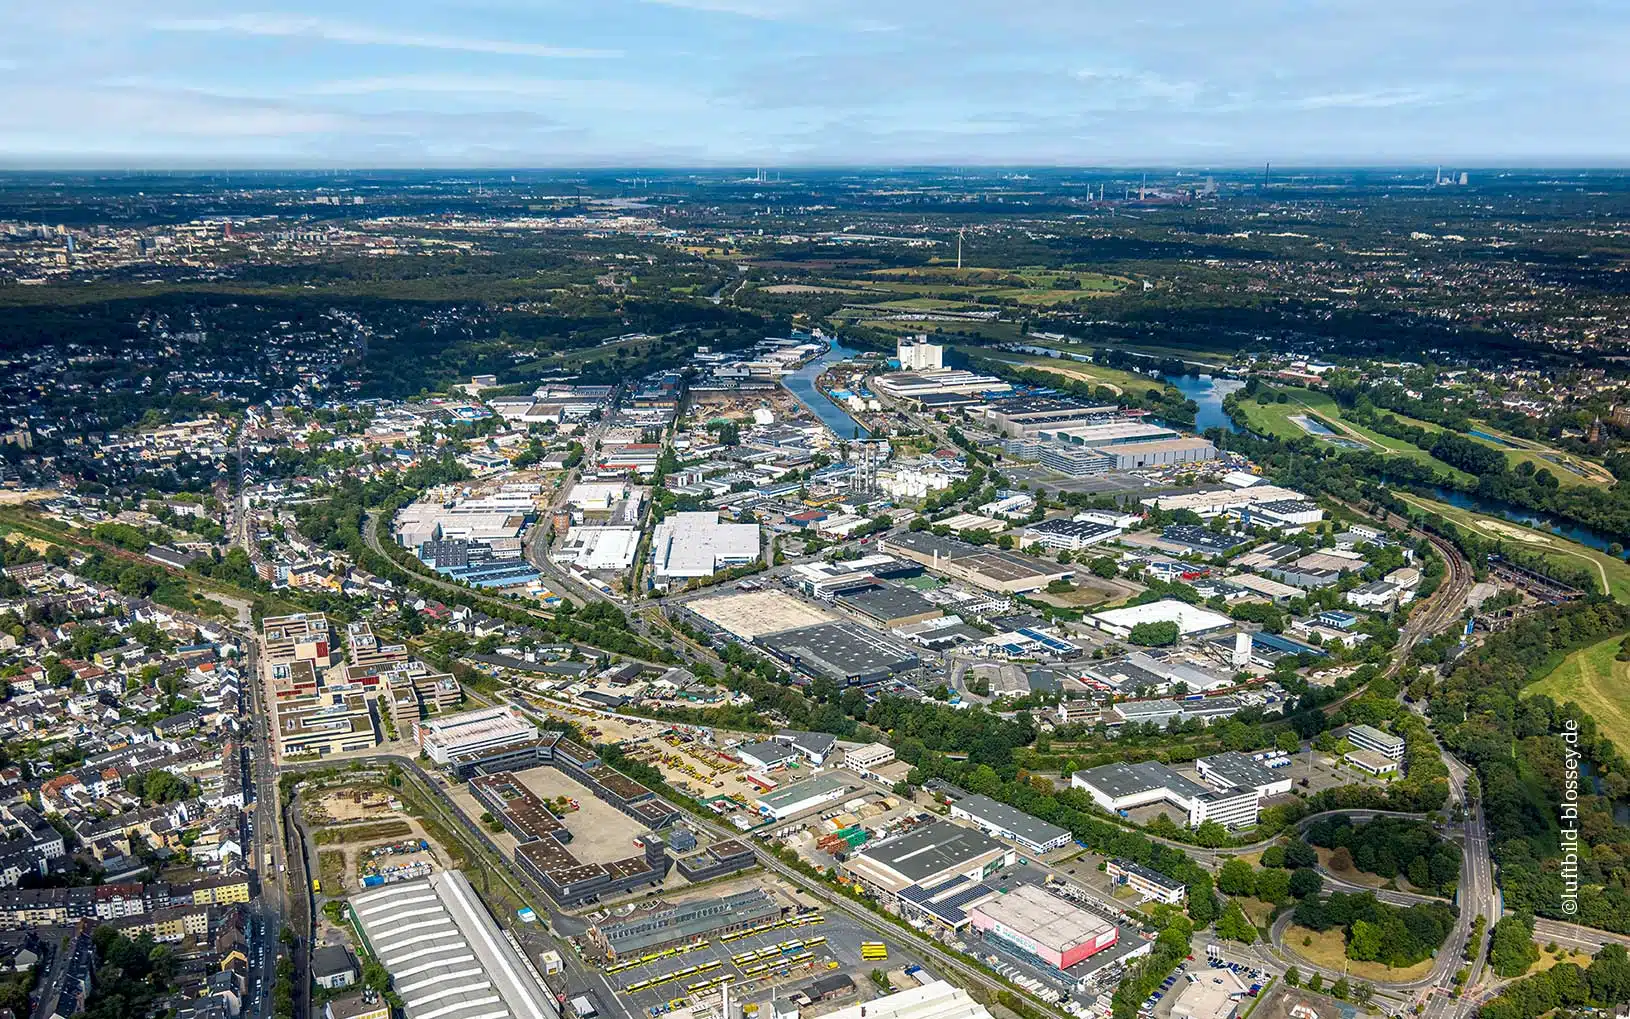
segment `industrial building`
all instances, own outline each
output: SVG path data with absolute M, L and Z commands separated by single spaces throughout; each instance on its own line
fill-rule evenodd
M 1257 484 L 1246 487 L 1228 487 L 1214 490 L 1145 497 L 1139 501 L 1143 506 L 1168 511 L 1189 510 L 1204 518 L 1211 518 L 1241 507 L 1286 500 L 1304 500 L 1305 496 L 1301 492 L 1268 484 Z
M 1119 931 L 1113 924 L 1033 884 L 1019 884 L 1006 894 L 987 899 L 969 911 L 972 926 L 990 939 L 1001 942 L 1060 971 L 1064 971 L 1117 942 Z
M 1196 772 L 1206 783 L 1219 790 L 1228 790 L 1241 787 L 1255 790 L 1261 799 L 1291 792 L 1293 783 L 1288 769 L 1273 769 L 1245 754 L 1235 751 L 1227 751 L 1216 755 L 1198 759 L 1195 763 Z
M 769 818 L 779 821 L 842 799 L 857 787 L 840 774 L 828 772 L 764 793 L 755 802 L 759 812 Z
M 448 765 L 454 757 L 485 752 L 535 741 L 539 730 L 510 707 L 498 706 L 447 715 L 440 715 L 416 722 L 414 727 L 415 739 L 427 756 L 438 765 Z
M 1120 409 L 1112 405 L 1082 405 L 1071 401 L 1045 397 L 1021 397 L 993 402 L 968 414 L 981 418 L 988 427 L 1010 437 L 1019 438 L 1036 435 L 1042 429 L 1101 424 L 1118 418 Z
M 858 590 L 839 593 L 833 601 L 836 606 L 874 626 L 887 630 L 941 617 L 944 613 L 941 608 L 909 588 L 889 585 L 873 585 Z
M 1011 385 L 994 376 L 984 375 L 964 370 L 939 368 L 925 371 L 913 371 L 885 374 L 874 379 L 872 385 L 877 392 L 897 400 L 920 402 L 926 397 L 949 395 L 969 396 L 975 394 L 1011 392 Z
M 1147 900 L 1173 905 L 1179 904 L 1186 898 L 1187 888 L 1184 883 L 1136 862 L 1119 858 L 1113 858 L 1106 862 L 1106 874 L 1113 883 L 1127 886 Z
M 903 990 L 856 1005 L 825 1013 L 821 1019 L 992 1019 L 991 1013 L 964 990 L 940 979 Z
M 588 929 L 589 940 L 604 952 L 607 959 L 627 958 L 705 937 L 716 936 L 756 924 L 779 914 L 779 908 L 768 892 L 755 888 L 741 893 L 643 910 L 625 918 L 612 916 Z
M 394 992 L 401 998 L 407 1019 L 561 1019 L 557 1001 L 534 966 L 492 920 L 461 871 L 453 870 L 414 880 L 388 884 L 352 897 L 351 906 L 369 950 L 391 974 Z
M 1020 554 L 1002 551 L 924 532 L 905 531 L 885 538 L 881 543 L 882 551 L 918 562 L 934 572 L 1001 594 L 1019 594 L 1039 590 L 1055 580 L 1067 580 L 1075 575 L 1073 568 Z
M 864 886 L 891 897 L 913 885 L 931 888 L 960 877 L 977 882 L 1016 861 L 1016 853 L 977 830 L 947 821 L 936 821 L 914 829 L 907 833 L 868 845 L 841 865 L 845 872 Z
M 757 866 L 757 857 L 751 848 L 739 841 L 727 840 L 710 845 L 703 849 L 676 860 L 676 868 L 682 876 L 693 883 L 710 880 Z
M 1130 470 L 1161 466 L 1209 461 L 1217 456 L 1216 447 L 1208 440 L 1197 437 L 1181 437 L 1144 442 L 1129 443 L 1097 448 L 1097 452 L 1111 458 L 1114 470 Z
M 1036 543 L 1047 549 L 1075 551 L 1119 537 L 1124 532 L 1121 528 L 1100 523 L 1062 518 L 1057 518 L 1028 525 L 1021 535 L 1020 543 L 1023 548 Z
M 944 346 L 928 342 L 925 334 L 912 337 L 901 337 L 897 342 L 897 356 L 901 369 L 908 371 L 930 371 L 943 369 Z
M 801 755 L 792 747 L 776 741 L 765 741 L 736 748 L 734 752 L 741 762 L 750 768 L 761 770 L 770 770 L 784 766 L 799 759 Z
M 1187 637 L 1219 631 L 1234 625 L 1234 621 L 1226 616 L 1203 607 L 1168 598 L 1153 602 L 1095 613 L 1090 618 L 1099 628 L 1118 638 L 1126 639 L 1136 625 L 1150 623 L 1172 622 L 1177 625 L 1180 636 Z
M 1373 752 L 1394 761 L 1402 761 L 1406 750 L 1405 740 L 1401 737 L 1388 733 L 1366 724 L 1359 724 L 1351 727 L 1345 735 L 1346 740 L 1356 748 Z
M 573 526 L 568 531 L 564 539 L 551 548 L 549 554 L 551 560 L 589 571 L 624 571 L 632 566 L 641 537 L 641 529 L 634 527 L 595 527 Z
M 1254 789 L 1213 790 L 1197 784 L 1158 762 L 1147 761 L 1132 764 L 1118 762 L 1074 773 L 1071 780 L 1072 787 L 1086 790 L 1102 808 L 1117 813 L 1157 803 L 1166 803 L 1184 812 L 1186 823 L 1193 827 L 1212 820 L 1231 829 L 1255 824 L 1258 813 L 1258 796 Z
M 881 781 L 877 770 L 894 761 L 896 756 L 892 747 L 882 743 L 872 743 L 844 752 L 842 766 L 874 781 Z
M 915 672 L 920 666 L 920 659 L 910 647 L 891 637 L 854 623 L 834 622 L 805 627 L 764 637 L 759 641 L 760 645 L 791 665 L 817 678 L 827 677 L 842 686 L 878 684 L 898 674 Z
M 757 524 L 721 523 L 716 512 L 681 512 L 668 515 L 653 530 L 649 553 L 658 585 L 711 576 L 722 570 L 755 562 L 760 556 L 760 532 Z
M 990 835 L 1016 844 L 1033 854 L 1039 855 L 1069 844 L 1073 839 L 1070 831 L 981 794 L 968 794 L 950 803 L 950 816 L 967 820 Z
M 779 590 L 763 590 L 700 598 L 683 603 L 683 610 L 710 632 L 720 632 L 744 642 L 751 642 L 768 635 L 835 621 L 835 616 L 819 607 Z

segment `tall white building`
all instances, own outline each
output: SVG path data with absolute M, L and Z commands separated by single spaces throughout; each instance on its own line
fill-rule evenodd
M 924 334 L 909 338 L 903 337 L 898 341 L 897 350 L 898 359 L 903 370 L 937 370 L 943 367 L 944 346 L 927 342 Z

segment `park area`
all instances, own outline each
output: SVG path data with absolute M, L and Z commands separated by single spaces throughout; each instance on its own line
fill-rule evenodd
M 1429 958 L 1408 967 L 1394 968 L 1380 962 L 1352 960 L 1346 957 L 1346 939 L 1339 927 L 1320 932 L 1293 924 L 1286 929 L 1283 942 L 1291 953 L 1317 965 L 1325 970 L 1344 971 L 1352 977 L 1373 982 L 1408 982 L 1420 979 L 1431 971 L 1434 961 Z
M 1613 741 L 1622 753 L 1630 753 L 1630 662 L 1620 661 L 1616 658 L 1624 638 L 1616 636 L 1570 654 L 1549 674 L 1524 690 L 1527 695 L 1545 694 L 1560 704 L 1572 701 L 1597 720 L 1599 731 Z

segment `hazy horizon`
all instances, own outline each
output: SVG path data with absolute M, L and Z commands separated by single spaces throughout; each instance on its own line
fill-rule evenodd
M 0 40 L 0 154 L 14 168 L 548 168 L 797 166 L 1140 167 L 1362 166 L 1567 167 L 1630 165 L 1630 112 L 1619 99 L 1630 90 L 1630 9 L 1587 0 L 1303 5 L 1257 0 L 1229 5 L 1170 0 L 1134 10 L 1093 0 L 900 0 L 883 6 L 854 0 L 508 0 L 297 3 L 269 9 L 238 1 L 160 0 L 133 10 L 88 0 L 9 10 L 7 38 Z

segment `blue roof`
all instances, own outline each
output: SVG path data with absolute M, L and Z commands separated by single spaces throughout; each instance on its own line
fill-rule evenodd
M 1329 654 L 1321 649 L 1294 641 L 1279 635 L 1263 632 L 1252 633 L 1252 641 L 1254 645 L 1267 649 L 1293 655 L 1308 654 L 1326 658 Z

